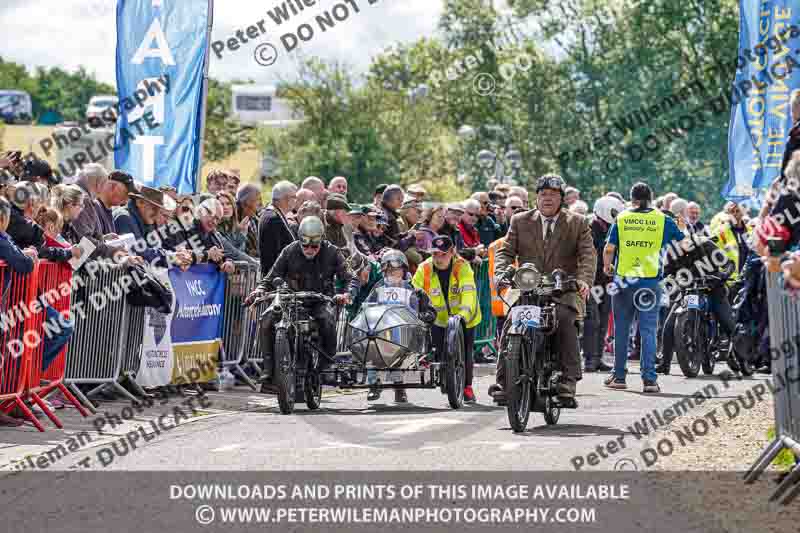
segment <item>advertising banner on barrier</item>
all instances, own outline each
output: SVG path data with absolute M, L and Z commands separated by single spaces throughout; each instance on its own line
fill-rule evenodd
M 121 101 L 138 102 L 121 108 L 116 132 L 115 153 L 115 167 L 129 173 L 149 187 L 174 186 L 181 193 L 196 192 L 196 177 L 200 166 L 206 89 L 204 80 L 207 69 L 212 0 L 182 0 L 178 2 L 156 2 L 152 0 L 119 0 L 117 7 L 117 89 Z
M 180 383 L 180 377 L 187 381 L 190 371 L 200 372 L 199 382 L 207 382 L 216 378 L 216 366 L 221 340 L 225 286 L 225 276 L 213 265 L 203 264 L 193 266 L 185 272 L 177 269 L 159 271 L 159 279 L 171 288 L 173 295 L 173 312 L 169 314 L 160 313 L 151 308 L 146 309 L 141 364 L 136 380 L 139 384 L 146 387 L 163 386 L 172 383 Z

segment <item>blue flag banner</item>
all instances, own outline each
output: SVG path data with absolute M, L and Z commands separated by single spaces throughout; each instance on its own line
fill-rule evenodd
M 209 31 L 213 0 L 117 0 L 117 39 L 116 62 L 117 89 L 121 101 L 129 101 L 131 105 L 121 106 L 115 141 L 115 167 L 129 173 L 138 181 L 152 187 L 173 186 L 182 194 L 197 192 L 196 178 L 200 164 L 205 97 L 205 74 L 207 70 Z
M 730 178 L 721 195 L 729 200 L 740 201 L 753 197 L 758 204 L 770 184 L 780 173 L 784 148 L 792 125 L 790 103 L 792 93 L 800 88 L 800 57 L 794 53 L 800 46 L 800 6 L 796 0 L 740 0 L 740 34 L 736 78 L 734 84 L 728 143 Z

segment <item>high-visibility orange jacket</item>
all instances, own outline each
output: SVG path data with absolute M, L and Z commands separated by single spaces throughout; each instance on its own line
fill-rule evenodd
M 495 258 L 496 252 L 504 243 L 507 238 L 503 237 L 491 243 L 488 249 L 488 259 L 489 263 L 488 272 L 490 286 L 491 304 L 492 313 L 496 318 L 505 317 L 508 313 L 509 309 L 507 305 L 503 303 L 497 290 L 494 279 L 495 273 Z M 505 299 L 509 288 L 505 288 L 500 293 Z M 514 265 L 517 266 L 516 260 Z

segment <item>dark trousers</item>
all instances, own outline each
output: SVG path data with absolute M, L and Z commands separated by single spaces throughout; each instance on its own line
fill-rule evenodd
M 570 307 L 563 305 L 557 305 L 558 328 L 551 343 L 559 354 L 562 370 L 566 378 L 577 381 L 582 378 L 578 339 L 577 312 Z M 496 382 L 505 388 L 505 365 L 503 349 L 500 349 L 497 363 Z
M 722 332 L 731 337 L 735 329 L 735 322 L 733 318 L 733 312 L 724 287 L 716 287 L 709 293 L 709 302 L 711 310 L 717 320 Z M 676 318 L 676 310 L 681 302 L 676 302 L 670 309 L 669 314 L 664 324 L 662 342 L 663 365 L 671 365 L 674 349 L 674 326 Z
M 471 386 L 473 380 L 474 352 L 474 328 L 466 328 L 462 320 L 462 325 L 464 337 L 465 363 L 465 386 Z M 442 354 L 446 353 L 446 348 L 445 344 L 446 336 L 446 328 L 440 327 L 435 325 L 431 327 L 431 334 L 432 340 L 437 356 L 437 361 L 442 361 Z
M 588 299 L 583 338 L 583 351 L 585 364 L 589 365 L 594 361 L 600 361 L 603 354 L 605 336 L 607 329 L 609 316 L 611 309 L 611 297 L 604 295 L 599 302 L 592 296 Z
M 315 304 L 309 308 L 310 315 L 315 321 L 319 329 L 322 344 L 321 349 L 331 358 L 335 356 L 336 350 L 336 321 L 333 311 L 327 303 L 321 302 Z M 275 333 L 273 316 L 271 312 L 267 312 L 265 317 L 261 322 L 260 330 L 262 355 L 264 359 L 263 366 L 265 378 L 274 375 L 274 341 Z M 319 360 L 321 369 L 329 366 L 330 362 L 328 358 L 320 356 Z
M 52 362 L 55 360 L 69 340 L 74 330 L 73 322 L 48 305 L 45 309 L 45 321 L 49 323 L 51 328 L 46 335 L 43 342 L 42 361 L 42 372 L 45 372 Z

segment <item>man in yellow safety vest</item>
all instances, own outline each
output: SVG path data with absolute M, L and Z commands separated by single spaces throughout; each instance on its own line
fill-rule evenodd
M 634 208 L 619 214 L 609 233 L 603 253 L 604 272 L 609 276 L 616 274 L 607 289 L 612 298 L 615 334 L 614 339 L 615 364 L 613 372 L 605 382 L 607 387 L 615 389 L 626 389 L 626 375 L 627 351 L 631 321 L 638 314 L 641 343 L 640 359 L 644 393 L 660 393 L 655 366 L 655 359 L 657 344 L 657 329 L 661 296 L 660 281 L 662 277 L 662 249 L 683 240 L 684 236 L 674 221 L 659 210 L 651 208 L 653 193 L 647 184 L 640 182 L 631 187 L 630 198 Z M 616 268 L 613 262 L 616 254 Z
M 439 235 L 433 239 L 430 251 L 432 256 L 420 264 L 412 280 L 412 285 L 424 291 L 430 300 L 430 305 L 436 310 L 436 319 L 431 328 L 432 339 L 437 355 L 437 359 L 441 360 L 444 350 L 447 324 L 450 316 L 460 315 L 463 319 L 465 352 L 465 380 L 464 401 L 475 402 L 476 398 L 472 388 L 474 329 L 481 321 L 481 315 L 473 272 L 468 261 L 455 254 L 455 247 L 450 237 Z

